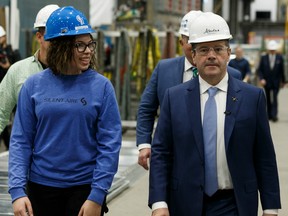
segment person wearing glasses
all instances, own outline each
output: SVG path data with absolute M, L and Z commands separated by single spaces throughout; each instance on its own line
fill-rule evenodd
M 193 64 L 191 52 L 191 44 L 188 43 L 189 37 L 188 24 L 203 12 L 201 11 L 191 10 L 182 18 L 179 31 L 181 38 L 179 42 L 183 50 L 184 56 L 160 60 L 155 68 L 149 81 L 142 95 L 137 114 L 136 139 L 136 144 L 139 150 L 138 159 L 138 164 L 148 171 L 149 167 L 149 161 L 151 153 L 151 146 L 152 136 L 154 129 L 154 123 L 158 114 L 158 110 L 163 100 L 165 91 L 170 87 L 174 86 L 192 79 L 198 75 L 196 67 Z M 238 79 L 242 79 L 241 72 L 231 67 L 228 68 L 228 73 Z
M 96 44 L 92 36 L 96 32 L 91 27 L 83 13 L 70 6 L 66 6 L 55 10 L 47 20 L 44 39 L 50 42 L 47 54 L 47 63 L 49 67 L 43 71 L 30 76 L 23 85 L 20 91 L 15 118 L 12 131 L 9 158 L 9 192 L 12 198 L 14 215 L 54 216 L 100 216 L 107 212 L 105 198 L 111 185 L 118 168 L 119 155 L 122 134 L 121 121 L 114 89 L 110 81 L 102 75 L 95 71 L 96 65 L 96 60 L 95 56 Z
M 149 205 L 152 209 L 152 216 L 177 216 L 182 215 L 205 216 L 258 216 L 258 195 L 259 193 L 263 211 L 262 216 L 278 215 L 277 210 L 281 208 L 279 182 L 275 152 L 269 126 L 269 122 L 266 110 L 265 95 L 262 89 L 233 78 L 227 71 L 227 65 L 231 52 L 229 41 L 232 37 L 226 21 L 220 16 L 210 12 L 205 12 L 196 18 L 189 26 L 189 42 L 192 46 L 192 57 L 198 69 L 199 76 L 185 83 L 169 88 L 166 92 L 161 106 L 160 115 L 152 144 L 149 183 Z

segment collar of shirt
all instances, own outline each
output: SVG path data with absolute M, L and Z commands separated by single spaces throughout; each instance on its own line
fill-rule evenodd
M 34 56 L 34 60 L 35 62 L 39 62 L 39 59 L 40 49 L 36 50 L 36 51 L 33 56 Z
M 215 87 L 216 87 L 220 90 L 224 92 L 227 92 L 228 86 L 228 74 L 227 71 L 224 77 Z M 204 80 L 201 76 L 199 76 L 200 92 L 200 94 L 203 94 L 207 92 L 207 90 L 212 86 Z
M 187 71 L 192 72 L 190 70 L 193 66 L 192 65 L 185 56 L 184 67 L 184 71 L 187 72 Z

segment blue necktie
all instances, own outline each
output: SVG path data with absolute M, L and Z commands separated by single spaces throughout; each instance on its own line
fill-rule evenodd
M 205 163 L 205 192 L 208 196 L 212 196 L 218 189 L 217 168 L 216 152 L 217 146 L 217 109 L 215 99 L 214 97 L 218 89 L 215 87 L 210 87 L 208 90 L 209 97 L 205 105 L 203 121 L 203 133 L 204 141 Z

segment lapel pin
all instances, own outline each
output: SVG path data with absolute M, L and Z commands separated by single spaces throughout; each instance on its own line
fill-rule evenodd
M 233 102 L 237 101 L 237 98 L 236 97 L 232 97 Z

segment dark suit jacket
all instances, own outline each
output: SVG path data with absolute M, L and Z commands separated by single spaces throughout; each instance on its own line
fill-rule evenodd
M 282 55 L 277 54 L 275 59 L 275 63 L 273 68 L 271 72 L 270 66 L 269 55 L 267 54 L 261 57 L 258 69 L 258 75 L 260 79 L 265 79 L 267 84 L 266 84 L 265 88 L 272 89 L 278 89 L 280 88 L 280 84 L 281 82 L 284 83 L 285 81 L 284 67 L 284 63 Z
M 200 216 L 202 211 L 204 190 L 204 156 L 200 100 L 199 79 L 197 78 L 167 90 L 161 106 L 161 111 L 153 141 L 150 169 L 149 206 L 158 201 L 166 201 L 168 205 L 171 216 L 187 215 Z M 263 90 L 233 78 L 229 75 L 226 109 L 230 114 L 226 115 L 224 133 L 227 161 L 235 192 L 239 216 L 257 216 L 258 204 L 258 190 L 260 193 L 263 209 L 280 209 L 280 198 L 278 174 L 273 143 L 271 138 L 268 119 L 267 119 L 265 98 Z
M 153 72 L 149 82 L 146 87 L 142 95 L 141 100 L 138 111 L 137 118 L 137 128 L 136 126 L 137 134 L 137 145 L 145 143 L 151 143 L 152 137 L 153 128 L 155 119 L 159 105 L 161 106 L 165 91 L 169 88 L 177 85 L 182 83 L 183 77 L 185 57 L 183 56 L 179 57 L 160 60 Z M 242 81 L 241 72 L 231 67 L 228 67 L 228 73 Z

